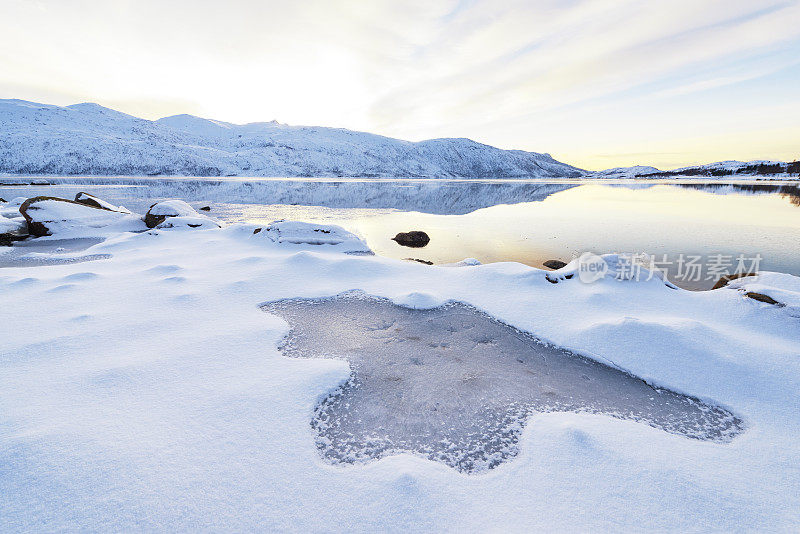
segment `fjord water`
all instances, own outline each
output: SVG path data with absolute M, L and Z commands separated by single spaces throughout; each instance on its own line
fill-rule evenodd
M 660 265 L 677 284 L 688 289 L 709 289 L 719 276 L 703 270 L 698 279 L 680 272 L 679 260 L 700 256 L 702 264 L 718 254 L 730 261 L 729 270 L 737 269 L 737 257 L 746 260 L 745 271 L 754 268 L 800 275 L 800 183 L 796 181 L 719 181 L 683 180 L 657 181 L 559 180 L 437 180 L 134 178 L 51 178 L 52 186 L 2 187 L 0 193 L 6 198 L 39 194 L 71 196 L 82 189 L 142 213 L 153 202 L 165 198 L 182 198 L 197 207 L 212 206 L 209 214 L 228 222 L 247 221 L 262 224 L 281 218 L 340 225 L 363 236 L 375 253 L 400 259 L 413 258 L 438 264 L 456 262 L 469 257 L 484 262 L 515 261 L 539 267 L 548 259 L 568 260 L 584 252 L 648 253 L 666 262 Z M 403 248 L 390 239 L 395 233 L 420 229 L 430 234 L 431 244 L 419 249 Z

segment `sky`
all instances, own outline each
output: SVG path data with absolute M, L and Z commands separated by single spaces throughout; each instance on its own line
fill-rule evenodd
M 442 137 L 466 137 L 495 146 L 551 153 L 556 159 L 590 170 L 641 164 L 667 168 L 730 159 L 800 159 L 800 1 L 766 0 L 507 0 L 294 0 L 165 1 L 131 0 L 0 0 L 0 96 L 61 105 L 92 101 L 148 120 L 181 113 L 239 123 L 277 119 L 283 123 L 343 127 L 412 140 Z

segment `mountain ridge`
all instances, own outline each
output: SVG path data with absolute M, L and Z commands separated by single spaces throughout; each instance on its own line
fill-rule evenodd
M 504 150 L 463 138 L 441 138 L 414 142 L 340 128 L 285 125 L 276 121 L 251 123 L 240 125 L 183 114 L 149 121 L 92 103 L 57 106 L 14 99 L 0 100 L 0 173 L 22 175 L 153 175 L 182 176 L 395 177 L 440 178 L 465 177 L 496 178 L 563 178 L 586 176 L 588 172 L 557 161 L 548 154 L 515 150 Z
M 408 141 L 371 133 L 332 127 L 293 125 L 273 121 L 238 124 L 186 114 L 173 115 L 153 120 L 144 119 L 90 102 L 61 106 L 16 99 L 0 99 L 0 175 L 193 176 L 434 178 L 664 178 L 683 177 L 768 176 L 783 177 L 800 175 L 800 163 L 763 160 L 744 162 L 731 160 L 666 170 L 644 165 L 589 171 L 555 160 L 550 154 L 513 149 L 501 149 L 463 137 Z

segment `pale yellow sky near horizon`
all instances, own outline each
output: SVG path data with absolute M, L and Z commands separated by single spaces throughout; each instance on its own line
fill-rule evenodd
M 799 159 L 800 151 L 800 1 L 693 0 L 655 1 L 460 0 L 364 1 L 186 1 L 0 0 L 0 98 L 17 98 L 61 105 L 91 101 L 148 119 L 184 112 L 237 123 L 276 119 L 286 123 L 343 127 L 413 140 L 440 137 L 468 137 L 494 146 L 551 153 L 556 159 L 591 170 L 639 164 L 668 168 L 728 159 Z

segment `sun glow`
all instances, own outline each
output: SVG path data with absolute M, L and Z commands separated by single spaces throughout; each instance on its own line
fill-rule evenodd
M 555 1 L 463 2 L 452 0 L 395 2 L 313 1 L 294 4 L 240 0 L 223 4 L 183 2 L 4 2 L 0 7 L 0 96 L 64 105 L 88 100 L 150 119 L 184 112 L 237 123 L 275 119 L 287 123 L 345 127 L 414 140 L 437 137 L 468 137 L 500 147 L 547 152 L 562 160 L 591 170 L 639 163 L 667 168 L 722 159 L 794 159 L 800 156 L 800 104 L 797 100 L 800 6 L 797 2 L 732 0 L 721 11 L 715 3 L 678 0 L 668 7 L 628 0 L 565 5 Z

